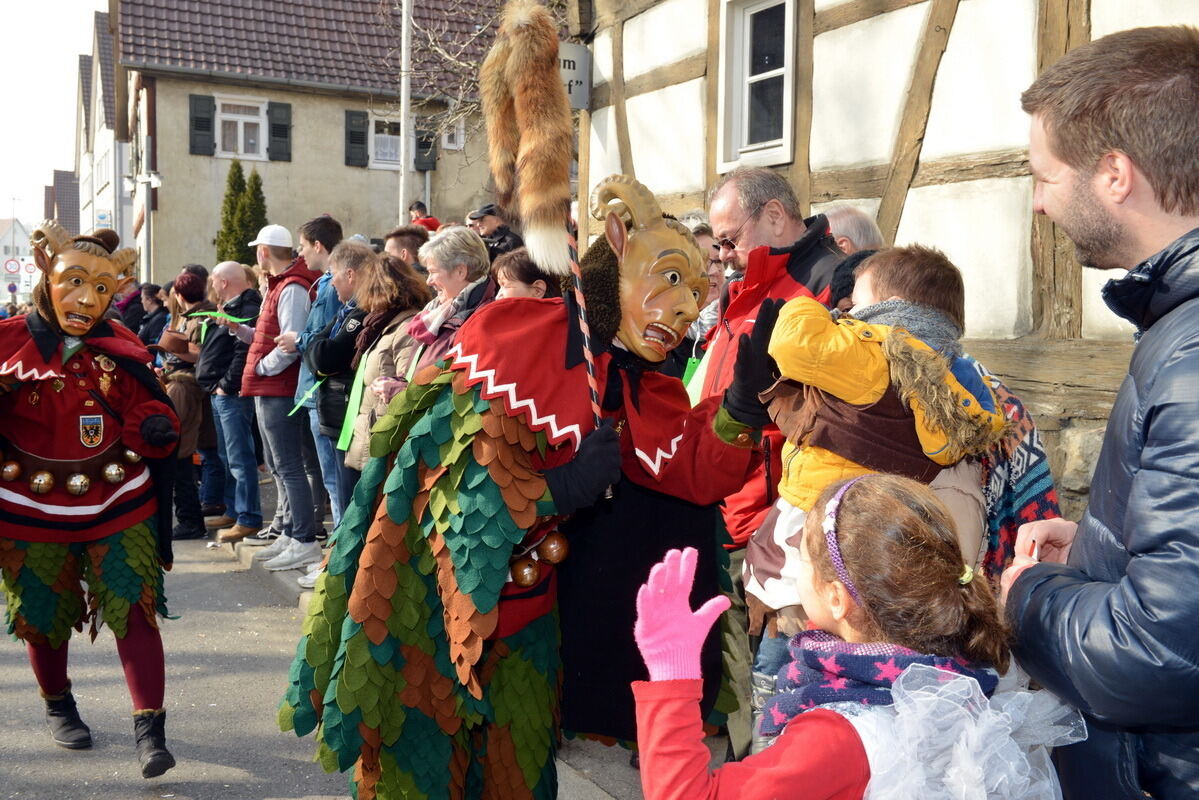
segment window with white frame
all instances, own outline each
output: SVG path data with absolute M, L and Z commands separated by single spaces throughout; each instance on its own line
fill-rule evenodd
M 263 100 L 238 97 L 225 97 L 217 96 L 216 101 L 216 130 L 218 138 L 217 155 L 254 160 L 266 160 L 265 132 L 267 131 L 266 116 L 267 101 Z
M 401 150 L 403 127 L 400 121 L 375 118 L 372 120 L 371 151 L 371 161 L 372 165 L 399 167 L 401 156 Z
M 443 150 L 460 150 L 464 148 L 465 144 L 465 119 L 459 119 L 454 124 L 450 130 L 445 131 L 442 135 L 442 140 L 441 145 Z
M 94 170 L 94 187 L 97 192 L 103 189 L 111 182 L 112 176 L 112 157 L 111 150 L 107 150 L 95 161 Z
M 721 24 L 721 54 L 719 103 L 718 156 L 721 172 L 740 166 L 770 166 L 789 162 L 793 159 L 792 149 L 795 19 L 794 0 L 724 0 Z

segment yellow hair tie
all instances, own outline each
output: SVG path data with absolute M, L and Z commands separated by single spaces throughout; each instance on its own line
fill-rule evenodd
M 973 569 L 970 565 L 965 565 L 964 570 L 958 581 L 959 584 L 964 586 L 969 584 L 972 580 L 975 574 Z

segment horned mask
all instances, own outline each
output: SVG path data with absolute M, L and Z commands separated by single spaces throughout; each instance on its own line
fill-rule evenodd
M 110 229 L 98 229 L 89 234 L 72 237 L 57 221 L 49 220 L 36 227 L 31 236 L 35 260 L 44 277 L 34 291 L 34 301 L 42 315 L 57 326 L 66 335 L 83 336 L 102 319 L 114 296 L 126 288 L 133 279 L 134 265 L 137 259 L 136 251 L 129 248 L 118 250 L 119 236 Z

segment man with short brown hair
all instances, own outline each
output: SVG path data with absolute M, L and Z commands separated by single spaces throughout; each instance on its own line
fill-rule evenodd
M 428 241 L 430 234 L 424 226 L 413 224 L 398 227 L 387 234 L 385 238 L 384 252 L 401 260 L 422 274 L 426 274 L 426 270 L 419 264 L 418 257 L 419 248 Z
M 1082 521 L 1044 520 L 1023 525 L 1016 543 L 1017 558 L 1002 577 L 1007 612 L 1016 636 L 1015 655 L 1033 679 L 1084 712 L 1089 738 L 1054 753 L 1065 798 L 1194 798 L 1199 790 L 1199 526 L 1199 253 L 1199 29 L 1179 26 L 1129 30 L 1110 35 L 1072 51 L 1044 72 L 1023 96 L 1024 110 L 1031 114 L 1030 163 L 1035 182 L 1033 209 L 1052 218 L 1074 240 L 1081 263 L 1098 269 L 1130 269 L 1128 275 L 1109 281 L 1102 292 L 1109 308 L 1138 327 L 1137 347 L 1111 413 Z

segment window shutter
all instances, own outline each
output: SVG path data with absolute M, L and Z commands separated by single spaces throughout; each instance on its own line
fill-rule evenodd
M 291 104 L 284 103 L 268 102 L 267 119 L 269 131 L 267 153 L 270 161 L 291 161 Z
M 422 171 L 431 171 L 436 169 L 437 151 L 437 137 L 435 133 L 417 130 L 416 135 L 415 152 L 413 164 L 414 169 Z
M 369 130 L 369 114 L 364 111 L 354 111 L 346 110 L 345 115 L 345 162 L 346 166 L 367 167 L 369 162 L 368 140 Z
M 189 94 L 189 153 L 198 155 L 211 156 L 215 154 L 216 144 L 214 132 L 215 110 L 215 100 L 213 96 Z

